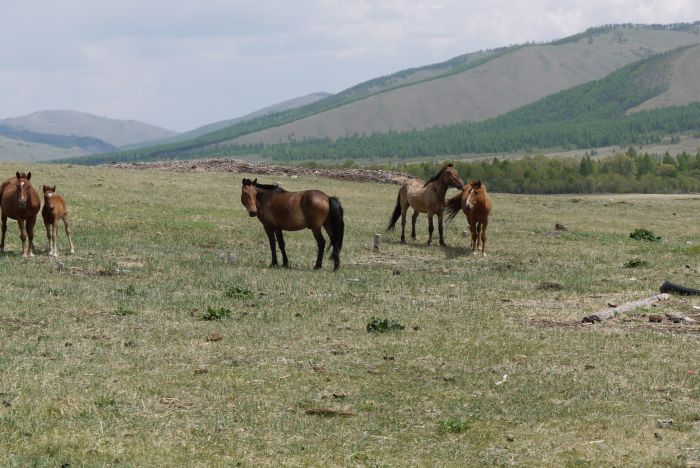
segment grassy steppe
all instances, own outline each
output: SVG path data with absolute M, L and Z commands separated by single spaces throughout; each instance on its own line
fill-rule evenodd
M 347 225 L 341 270 L 335 274 L 327 257 L 322 271 L 313 271 L 315 243 L 309 231 L 286 234 L 291 269 L 269 269 L 269 248 L 259 221 L 249 218 L 239 201 L 241 174 L 176 173 L 46 165 L 19 167 L 2 163 L 3 178 L 19 170 L 32 170 L 34 185 L 56 184 L 71 206 L 77 255 L 50 260 L 42 222 L 37 223 L 37 257 L 23 261 L 16 223 L 10 224 L 5 255 L 0 254 L 0 402 L 0 466 L 112 465 L 116 466 L 273 465 L 453 466 L 518 463 L 531 466 L 676 465 L 700 463 L 700 326 L 647 323 L 645 310 L 606 323 L 581 326 L 580 318 L 611 303 L 651 296 L 665 278 L 697 288 L 700 265 L 700 196 L 571 197 L 494 195 L 488 258 L 469 256 L 463 216 L 445 230 L 448 248 L 426 247 L 427 221 L 419 217 L 418 243 L 398 244 L 398 233 L 386 234 L 380 252 L 371 251 L 372 234 L 384 230 L 399 187 L 313 178 L 259 177 L 264 182 L 280 181 L 286 189 L 318 188 L 341 198 Z M 698 299 L 674 297 L 654 312 L 697 313 Z M 364 329 L 373 316 L 406 325 L 403 331 L 375 334 Z M 663 238 L 660 243 L 641 243 L 628 237 L 636 227 L 648 227 Z M 231 316 L 219 321 L 201 320 L 208 310 L 230 309 Z M 315 409 L 349 412 L 350 416 L 325 416 L 305 413 Z M 634 258 L 648 261 L 648 267 L 629 269 L 622 266 Z M 556 221 L 570 226 L 559 236 L 552 233 Z M 656 428 L 657 419 L 674 419 L 671 428 Z M 66 238 L 61 230 L 58 246 L 66 253 Z M 207 341 L 212 332 L 223 339 Z

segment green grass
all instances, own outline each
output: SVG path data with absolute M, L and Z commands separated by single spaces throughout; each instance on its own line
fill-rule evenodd
M 494 211 L 489 228 L 489 257 L 469 256 L 463 216 L 446 228 L 447 248 L 427 247 L 427 221 L 419 217 L 417 243 L 398 244 L 399 233 L 385 233 L 379 253 L 372 250 L 373 233 L 382 233 L 394 205 L 398 186 L 266 175 L 264 182 L 280 181 L 286 189 L 318 188 L 341 198 L 347 227 L 339 272 L 326 257 L 322 271 L 313 271 L 316 243 L 308 230 L 285 235 L 291 267 L 271 269 L 269 247 L 260 222 L 249 218 L 239 200 L 241 174 L 187 174 L 46 165 L 31 165 L 34 185 L 57 184 L 70 205 L 77 255 L 66 255 L 66 236 L 59 232 L 60 263 L 46 255 L 47 244 L 41 220 L 36 228 L 37 257 L 22 260 L 17 224 L 10 224 L 5 255 L 0 253 L 0 280 L 4 300 L 0 320 L 0 466 L 110 465 L 165 466 L 182 465 L 326 465 L 455 466 L 517 463 L 530 466 L 679 465 L 698 461 L 700 398 L 698 325 L 648 324 L 643 313 L 585 327 L 580 318 L 613 303 L 651 296 L 665 279 L 697 287 L 700 197 L 625 196 L 634 204 L 609 204 L 608 197 L 528 196 L 494 194 Z M 695 299 L 674 297 L 652 312 L 693 314 Z M 366 326 L 375 318 L 403 325 L 403 331 L 368 334 Z M 657 243 L 638 242 L 628 236 L 641 222 L 663 239 Z M 628 269 L 622 266 L 632 258 L 654 259 L 649 268 Z M 210 309 L 231 311 L 225 320 L 200 320 Z M 657 429 L 656 419 L 674 419 L 674 428 Z M 20 168 L 0 163 L 1 174 L 12 174 Z M 570 227 L 565 234 L 553 233 L 557 221 Z M 544 283 L 558 283 L 562 288 L 541 288 Z

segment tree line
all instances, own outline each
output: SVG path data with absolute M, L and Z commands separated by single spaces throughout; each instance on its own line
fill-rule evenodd
M 610 157 L 600 158 L 586 154 L 579 158 L 554 158 L 541 155 L 527 156 L 520 159 L 496 158 L 474 162 L 462 161 L 454 162 L 456 168 L 465 181 L 469 179 L 483 179 L 490 191 L 523 194 L 646 193 L 700 193 L 700 149 L 694 154 L 683 152 L 673 156 L 667 152 L 663 155 L 638 152 L 633 146 Z M 371 166 L 378 169 L 403 171 L 426 180 L 439 171 L 443 162 L 421 162 L 378 165 Z

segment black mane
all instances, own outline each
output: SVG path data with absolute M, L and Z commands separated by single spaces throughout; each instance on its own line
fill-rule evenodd
M 454 165 L 450 163 L 441 168 L 441 170 L 434 176 L 427 181 L 425 182 L 424 187 L 433 182 L 437 180 L 441 177 L 443 173 L 448 167 L 452 167 Z
M 276 192 L 285 192 L 287 191 L 278 185 L 268 184 L 263 184 L 257 182 L 257 180 L 254 184 L 255 187 L 258 188 L 266 190 L 270 190 Z

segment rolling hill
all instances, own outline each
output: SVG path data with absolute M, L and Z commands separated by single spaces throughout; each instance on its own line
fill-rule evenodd
M 134 120 L 121 120 L 108 118 L 71 110 L 48 110 L 31 113 L 25 116 L 10 118 L 0 121 L 0 124 L 16 129 L 39 133 L 70 136 L 79 136 L 96 138 L 116 147 L 120 147 L 128 144 L 170 136 L 176 134 L 176 132 Z
M 461 132 L 461 126 L 498 119 L 524 108 L 581 85 L 605 79 L 625 67 L 669 51 L 681 50 L 668 59 L 668 69 L 655 68 L 657 74 L 663 75 L 663 88 L 654 87 L 654 93 L 625 100 L 623 111 L 613 118 L 620 119 L 626 111 L 649 111 L 669 106 L 682 106 L 696 101 L 697 87 L 692 79 L 697 50 L 689 46 L 700 44 L 700 24 L 675 25 L 623 25 L 592 28 L 583 33 L 547 44 L 530 44 L 464 55 L 443 63 L 403 71 L 363 83 L 309 105 L 234 124 L 187 141 L 109 155 L 108 160 L 143 160 L 189 158 L 200 156 L 236 154 L 263 154 L 280 159 L 299 160 L 307 150 L 307 159 L 317 159 L 326 150 L 331 158 L 363 158 L 379 144 L 378 157 L 407 157 L 411 155 L 458 154 L 465 151 L 505 151 L 513 147 L 532 146 L 514 135 L 516 125 L 520 125 L 520 132 L 526 131 L 524 122 L 508 124 L 512 140 L 502 145 L 486 144 L 465 149 L 463 145 L 437 144 L 430 139 L 445 137 L 445 131 Z M 541 147 L 539 143 L 558 145 L 583 144 L 581 139 L 549 137 L 533 146 Z M 560 122 L 555 111 L 538 120 L 540 125 Z M 571 105 L 567 100 L 546 103 L 548 113 L 559 102 Z M 469 127 L 469 132 L 487 130 L 490 125 Z M 636 131 L 628 129 L 624 133 L 628 139 Z M 645 130 L 644 139 L 657 138 Z M 611 138 L 601 137 L 589 141 L 607 140 Z M 615 87 L 615 92 L 624 91 L 624 87 Z M 593 119 L 594 113 L 587 112 L 587 118 Z M 658 77 L 648 75 L 649 79 L 658 81 Z M 638 122 L 647 117 L 635 117 Z M 659 127 L 656 131 L 668 131 Z
M 310 104 L 328 97 L 332 95 L 324 92 L 319 92 L 295 98 L 276 104 L 261 109 L 237 118 L 225 120 L 202 126 L 195 129 L 157 140 L 144 141 L 126 146 L 122 149 L 140 148 L 162 144 L 175 143 L 194 139 L 202 135 L 213 132 L 220 129 L 228 127 L 234 124 L 281 112 Z

